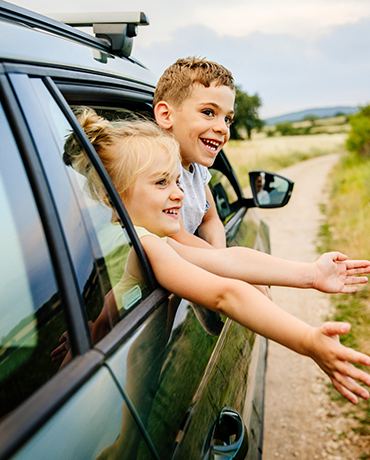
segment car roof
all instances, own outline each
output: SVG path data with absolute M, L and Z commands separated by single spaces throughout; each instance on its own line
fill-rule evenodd
M 0 61 L 5 62 L 36 64 L 68 69 L 81 70 L 94 73 L 101 73 L 142 83 L 154 88 L 158 78 L 140 63 L 132 58 L 113 54 L 105 42 L 90 35 L 54 20 L 0 0 L 0 32 L 1 36 L 0 49 Z M 50 25 L 50 30 L 40 30 L 37 26 L 38 19 L 41 25 Z M 35 25 L 30 25 L 26 23 L 28 19 L 35 20 Z M 59 25 L 62 32 L 61 37 L 58 32 Z M 10 16 L 14 10 L 14 17 Z M 21 19 L 25 17 L 25 22 Z

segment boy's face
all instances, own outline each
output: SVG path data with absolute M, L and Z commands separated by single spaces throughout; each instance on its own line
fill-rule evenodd
M 180 230 L 180 223 L 179 218 L 184 194 L 179 185 L 179 175 L 178 168 L 171 174 L 162 173 L 166 170 L 166 154 L 158 158 L 151 168 L 139 175 L 134 183 L 130 188 L 128 192 L 128 198 L 124 199 L 123 201 L 134 225 L 143 227 L 150 232 L 162 237 L 172 235 L 176 233 Z
M 225 85 L 217 86 L 213 83 L 207 88 L 200 84 L 195 84 L 192 92 L 189 98 L 185 100 L 179 108 L 170 107 L 171 126 L 170 129 L 179 143 L 182 160 L 182 164 L 185 169 L 189 169 L 190 163 L 198 163 L 204 166 L 208 167 L 212 166 L 218 153 L 225 144 L 229 138 L 229 129 L 234 113 L 234 106 L 235 94 L 233 90 Z

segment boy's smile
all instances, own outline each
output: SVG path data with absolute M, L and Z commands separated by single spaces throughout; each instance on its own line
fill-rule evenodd
M 212 166 L 217 155 L 229 138 L 229 128 L 234 114 L 233 105 L 234 107 L 235 94 L 233 90 L 227 86 L 217 86 L 213 83 L 207 88 L 200 84 L 195 84 L 190 97 L 185 100 L 182 105 L 178 108 L 171 107 L 171 126 L 170 130 L 174 135 L 180 145 L 180 149 L 182 160 L 182 164 L 185 169 L 189 169 L 191 163 L 198 163 L 204 166 L 208 167 Z
M 135 182 L 129 191 L 128 198 L 123 200 L 125 206 L 135 226 L 143 227 L 150 232 L 162 237 L 172 235 L 176 233 L 180 230 L 180 211 L 184 194 L 179 185 L 179 173 L 177 168 L 173 173 L 164 173 L 166 170 L 166 155 L 158 159 L 152 167 L 138 176 Z

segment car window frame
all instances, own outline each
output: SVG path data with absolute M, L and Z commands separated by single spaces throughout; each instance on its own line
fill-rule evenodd
M 3 73 L 0 76 L 0 99 L 28 176 L 45 234 L 54 270 L 57 276 L 57 283 L 60 291 L 67 324 L 72 329 L 78 326 L 79 334 L 73 334 L 74 347 L 77 351 L 77 355 L 70 365 L 55 375 L 2 421 L 0 428 L 1 438 L 0 459 L 6 458 L 18 449 L 47 420 L 61 407 L 66 400 L 80 388 L 87 378 L 95 373 L 97 369 L 103 365 L 103 356 L 98 351 L 91 348 L 90 339 L 85 327 L 85 320 L 80 305 L 81 300 L 63 235 L 47 182 L 43 172 L 33 140 L 22 112 L 7 75 Z

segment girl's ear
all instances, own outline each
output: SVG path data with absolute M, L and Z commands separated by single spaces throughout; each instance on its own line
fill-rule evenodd
M 170 105 L 166 102 L 164 101 L 159 101 L 154 108 L 154 113 L 157 124 L 163 128 L 168 130 L 172 128 L 173 123 L 171 113 L 172 115 L 172 109 Z

